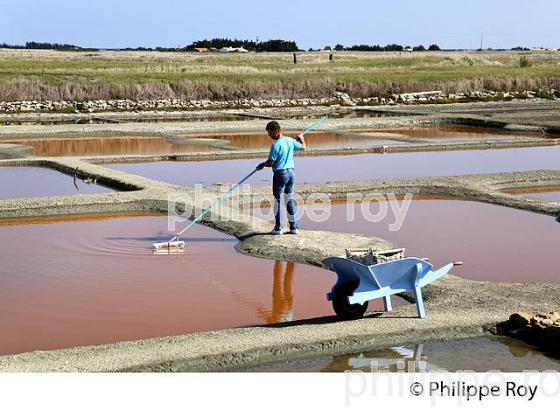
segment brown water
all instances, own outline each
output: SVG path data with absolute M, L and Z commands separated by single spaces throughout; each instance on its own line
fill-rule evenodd
M 10 140 L 9 144 L 20 144 L 31 145 L 33 148 L 31 154 L 35 156 L 74 156 L 97 155 L 153 154 L 162 154 L 186 152 L 201 152 L 217 149 L 206 145 L 182 144 L 171 144 L 162 138 L 156 137 L 133 136 L 119 137 L 115 136 L 109 137 L 81 137 L 49 138 L 39 138 L 15 140 Z
M 113 190 L 98 184 L 86 184 L 81 180 L 57 171 L 48 168 L 32 167 L 8 167 L 0 166 L 0 199 L 62 195 L 93 193 L 112 192 Z
M 463 371 L 488 372 L 492 370 L 506 372 L 541 371 L 560 371 L 560 356 L 539 351 L 533 347 L 519 340 L 504 337 L 488 336 L 477 338 L 426 343 L 357 353 L 291 361 L 245 369 L 245 371 L 270 372 L 342 372 L 350 370 L 368 372 L 388 371 L 393 372 L 446 371 L 454 372 Z
M 402 142 L 384 139 L 366 138 L 354 138 L 341 135 L 336 133 L 318 132 L 313 132 L 305 135 L 306 144 L 310 148 L 330 148 L 353 147 L 369 147 L 379 145 L 387 145 L 402 144 Z M 212 138 L 222 140 L 226 140 L 231 142 L 231 146 L 244 149 L 258 149 L 269 148 L 273 142 L 269 136 L 262 132 L 260 133 L 232 134 L 225 134 L 183 135 L 190 138 L 197 137 Z M 285 136 L 296 136 L 298 133 L 286 132 Z
M 372 179 L 383 179 L 428 176 L 437 176 L 503 172 L 544 169 L 560 169 L 560 146 L 547 147 L 520 148 L 510 149 L 424 152 L 389 154 L 367 154 L 311 157 L 299 157 L 295 159 L 296 182 L 311 182 L 322 183 L 327 182 Z M 193 162 L 165 162 L 110 164 L 105 166 L 178 185 L 211 184 L 222 182 L 236 182 L 252 171 L 263 159 L 207 161 Z M 270 184 L 272 180 L 272 172 L 268 168 L 251 177 L 249 184 Z
M 151 251 L 151 243 L 168 239 L 166 216 L 139 216 L 43 224 L 0 226 L 0 306 L 0 354 L 6 354 L 104 343 L 248 325 L 260 325 L 334 314 L 325 296 L 336 280 L 332 272 L 314 267 L 244 256 L 234 251 L 235 239 L 206 227 L 195 225 L 188 231 L 185 255 L 154 255 Z M 382 309 L 381 303 L 372 303 L 373 308 Z
M 368 132 L 384 132 L 399 134 L 419 139 L 441 141 L 451 141 L 457 139 L 510 139 L 532 137 L 544 138 L 551 135 L 541 133 L 519 132 L 512 133 L 495 129 L 464 126 L 453 126 L 439 125 L 437 126 L 417 126 L 388 129 L 376 129 Z
M 534 199 L 538 199 L 548 201 L 560 202 L 560 186 L 552 186 L 544 188 L 542 187 L 527 188 L 511 189 L 506 189 L 502 191 L 504 192 L 519 195 L 525 197 Z
M 560 282 L 560 274 L 554 258 L 560 236 L 560 224 L 552 217 L 495 205 L 455 200 L 425 200 L 419 199 L 411 202 L 402 225 L 398 231 L 391 231 L 391 225 L 396 229 L 396 218 L 389 205 L 387 216 L 379 222 L 371 222 L 367 215 L 377 215 L 381 208 L 379 202 L 361 203 L 353 205 L 333 204 L 329 218 L 323 222 L 314 222 L 306 207 L 300 206 L 303 216 L 300 221 L 302 229 L 356 233 L 381 237 L 394 243 L 396 247 L 405 247 L 407 255 L 429 258 L 436 267 L 455 261 L 463 261 L 465 265 L 454 268 L 451 273 L 468 279 L 505 282 Z M 273 218 L 271 209 L 262 209 L 262 216 L 268 219 Z M 315 205 L 313 210 L 325 209 L 323 205 Z M 404 202 L 398 200 L 399 207 Z

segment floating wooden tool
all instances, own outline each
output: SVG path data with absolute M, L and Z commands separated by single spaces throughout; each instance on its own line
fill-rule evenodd
M 164 251 L 175 248 L 184 248 L 186 244 L 184 241 L 180 241 L 176 240 L 177 241 L 162 242 L 153 244 L 153 249 L 156 250 L 160 250 Z
M 153 254 L 158 255 L 165 255 L 182 254 L 184 253 L 185 245 L 183 241 L 177 241 L 177 245 L 175 246 L 169 246 L 165 247 L 153 248 Z M 183 243 L 183 245 L 180 245 L 180 243 Z

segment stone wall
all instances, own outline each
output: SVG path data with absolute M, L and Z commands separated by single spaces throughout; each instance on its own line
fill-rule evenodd
M 226 101 L 196 100 L 182 100 L 178 99 L 166 100 L 103 100 L 81 101 L 30 101 L 0 102 L 0 113 L 43 112 L 69 112 L 88 113 L 110 111 L 181 110 L 244 108 L 269 107 L 294 107 L 339 105 L 350 106 L 367 106 L 405 104 L 442 104 L 460 102 L 483 101 L 505 101 L 517 99 L 521 100 L 542 98 L 552 100 L 560 98 L 560 91 L 553 89 L 549 90 L 525 91 L 520 92 L 504 93 L 492 91 L 481 91 L 466 93 L 445 94 L 439 91 L 400 94 L 396 94 L 386 97 L 354 98 L 345 93 L 339 92 L 332 98 L 275 99 L 262 100 L 248 99 L 242 99 Z

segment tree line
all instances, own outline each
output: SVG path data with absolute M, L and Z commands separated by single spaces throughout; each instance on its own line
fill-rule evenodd
M 192 50 L 196 48 L 211 48 L 220 49 L 226 47 L 242 47 L 249 51 L 264 52 L 290 52 L 301 51 L 295 41 L 287 41 L 279 39 L 268 40 L 266 41 L 257 41 L 222 38 L 215 38 L 209 40 L 207 39 L 196 41 L 184 48 L 187 50 Z
M 126 51 L 145 51 L 178 52 L 192 51 L 196 48 L 220 49 L 226 47 L 242 47 L 249 51 L 262 52 L 294 52 L 305 51 L 300 49 L 295 41 L 288 41 L 279 39 L 275 39 L 264 41 L 258 41 L 223 38 L 215 38 L 195 41 L 188 45 L 183 47 L 141 47 L 115 48 L 109 50 Z M 322 50 L 348 51 L 374 51 L 374 52 L 411 50 L 416 51 L 441 51 L 440 47 L 436 44 L 432 44 L 426 48 L 422 45 L 412 46 L 404 46 L 397 44 L 388 44 L 384 46 L 379 45 L 359 44 L 348 46 L 338 44 L 333 47 L 329 46 L 324 46 Z M 25 45 L 16 45 L 4 43 L 0 43 L 0 48 L 15 49 L 37 49 L 71 51 L 98 51 L 101 49 L 95 48 L 86 48 L 71 44 L 63 44 L 55 43 L 30 41 L 25 43 Z M 527 51 L 529 48 L 519 46 L 510 49 L 513 51 Z M 308 51 L 314 51 L 311 47 Z
M 376 51 L 380 52 L 387 51 L 402 51 L 406 49 L 410 49 L 414 51 L 441 51 L 440 47 L 436 44 L 430 45 L 427 49 L 422 45 L 412 47 L 408 46 L 404 46 L 397 44 L 389 44 L 384 46 L 378 45 L 369 45 L 365 44 L 357 45 L 346 47 L 338 43 L 334 48 L 334 50 L 339 51 L 347 50 L 348 51 Z
M 85 48 L 70 44 L 65 44 L 42 42 L 36 42 L 32 41 L 30 42 L 26 42 L 25 45 L 13 45 L 4 43 L 0 43 L 0 48 L 17 49 L 31 49 L 54 50 L 62 50 L 69 51 L 67 50 L 81 51 L 85 51 L 98 50 L 91 48 Z

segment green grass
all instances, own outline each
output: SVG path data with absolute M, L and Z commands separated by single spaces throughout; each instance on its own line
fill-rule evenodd
M 435 81 L 480 78 L 500 78 L 521 76 L 530 78 L 539 77 L 560 77 L 560 66 L 537 66 L 526 68 L 507 66 L 494 67 L 490 66 L 464 66 L 444 67 L 424 65 L 415 65 L 405 66 L 393 65 L 385 66 L 381 69 L 360 71 L 360 68 L 368 68 L 367 64 L 355 66 L 341 64 L 331 67 L 310 64 L 301 70 L 294 70 L 294 65 L 276 66 L 272 69 L 260 69 L 256 72 L 242 72 L 244 66 L 238 67 L 239 71 L 229 71 L 232 67 L 224 67 L 223 71 L 216 70 L 182 71 L 174 67 L 149 64 L 129 63 L 108 64 L 104 62 L 51 62 L 40 64 L 33 61 L 0 61 L 0 77 L 2 81 L 30 78 L 38 79 L 48 84 L 58 84 L 65 81 L 121 83 L 139 83 L 149 81 L 216 80 L 232 81 L 237 82 L 246 80 L 275 81 L 296 81 L 308 79 L 322 79 L 326 76 L 335 80 L 354 81 L 365 80 L 369 81 L 386 80 L 409 81 Z
M 291 53 L 236 54 L 232 55 L 217 54 L 203 55 L 184 53 L 101 52 L 95 53 L 33 52 L 32 58 L 24 57 L 23 52 L 0 50 L 0 80 L 5 96 L 0 93 L 0 100 L 15 96 L 20 92 L 22 99 L 27 96 L 22 84 L 33 83 L 35 88 L 64 87 L 69 85 L 82 87 L 86 93 L 89 86 L 127 86 L 156 84 L 176 87 L 187 84 L 194 90 L 198 83 L 205 82 L 204 88 L 214 85 L 243 93 L 250 87 L 257 98 L 259 93 L 257 88 L 262 89 L 262 95 L 267 94 L 266 83 L 275 84 L 276 88 L 288 87 L 297 95 L 297 84 L 314 83 L 319 87 L 332 83 L 332 87 L 323 93 L 330 93 L 339 85 L 347 84 L 355 88 L 361 85 L 365 94 L 398 85 L 405 88 L 400 91 L 418 91 L 428 86 L 444 86 L 453 91 L 460 91 L 461 87 L 471 87 L 464 82 L 484 81 L 486 86 L 492 86 L 491 79 L 503 89 L 504 83 L 531 84 L 538 81 L 539 88 L 560 79 L 560 55 L 546 54 L 530 57 L 534 64 L 530 67 L 520 67 L 519 61 L 526 56 L 519 52 L 467 53 L 444 52 L 403 54 L 399 53 L 336 53 L 333 63 L 328 61 L 328 54 L 316 53 L 301 53 L 298 57 L 298 65 L 293 65 Z M 36 98 L 41 98 L 38 90 L 26 92 Z M 192 90 L 194 99 L 200 96 L 200 92 Z M 319 89 L 312 91 L 316 96 L 323 92 Z M 353 90 L 359 94 L 360 89 Z

